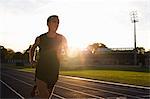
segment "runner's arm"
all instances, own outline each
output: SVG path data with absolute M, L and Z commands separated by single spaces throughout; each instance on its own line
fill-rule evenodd
M 37 37 L 35 41 L 35 42 L 30 49 L 29 54 L 29 62 L 32 64 L 36 63 L 35 62 L 34 58 L 33 60 L 34 54 L 34 52 L 38 45 L 39 45 L 40 39 Z
M 65 56 L 68 56 L 68 47 L 67 40 L 63 35 L 62 40 L 62 48 L 64 51 Z

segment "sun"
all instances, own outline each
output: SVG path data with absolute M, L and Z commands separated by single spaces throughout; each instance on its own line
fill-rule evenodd
M 68 42 L 68 44 L 69 54 L 68 52 L 69 57 L 74 57 L 78 56 L 80 52 L 84 49 L 85 49 L 85 45 L 82 43 L 80 42 L 79 44 L 79 41 L 74 42 L 72 41 L 73 42 Z
M 68 42 L 68 44 L 69 48 L 73 50 L 78 50 L 76 49 L 81 50 L 82 50 L 87 46 L 83 43 L 81 42 L 83 41 L 78 41 L 80 40 L 73 42 L 75 41 L 72 41 Z

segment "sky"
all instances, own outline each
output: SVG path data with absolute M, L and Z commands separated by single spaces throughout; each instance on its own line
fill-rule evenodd
M 105 44 L 109 48 L 134 48 L 134 26 L 131 20 L 131 12 L 136 10 L 138 22 L 136 22 L 136 31 L 137 47 L 143 47 L 147 50 L 150 50 L 150 0 L 0 0 L 0 44 L 6 48 L 12 48 L 15 52 L 20 51 L 26 50 L 28 47 L 34 43 L 36 37 L 42 34 L 47 32 L 48 28 L 46 24 L 47 18 L 51 15 L 58 15 L 60 19 L 59 27 L 57 32 L 64 35 L 67 39 L 69 47 L 72 48 L 84 48 L 90 44 L 97 42 Z

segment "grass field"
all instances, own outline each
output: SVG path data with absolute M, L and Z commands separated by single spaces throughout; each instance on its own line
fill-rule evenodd
M 127 68 L 129 69 L 125 68 L 123 69 L 115 68 L 117 69 L 113 68 L 114 69 L 108 68 L 109 69 L 105 68 L 97 68 L 93 69 L 91 68 L 87 68 L 89 69 L 67 70 L 60 70 L 60 74 L 63 75 L 73 76 L 80 77 L 89 78 L 93 79 L 106 81 L 117 82 L 121 83 L 137 85 L 144 86 L 149 86 L 150 88 L 150 72 L 146 71 L 148 70 L 142 69 L 142 70 L 139 68 Z M 18 70 L 28 72 L 34 72 L 35 69 L 31 68 L 18 68 Z M 139 69 L 141 70 L 138 70 Z
M 66 75 L 75 76 L 88 78 L 100 80 L 107 81 L 109 81 L 123 83 L 137 85 L 146 86 L 150 86 L 150 73 L 142 72 L 127 71 L 111 70 L 80 70 L 76 71 L 61 71 L 60 74 L 62 75 Z

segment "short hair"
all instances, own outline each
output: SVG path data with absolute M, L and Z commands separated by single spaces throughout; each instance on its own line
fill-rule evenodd
M 48 23 L 48 22 L 52 20 L 54 17 L 58 19 L 59 21 L 59 17 L 56 15 L 52 15 L 48 17 L 47 20 L 47 25 Z

